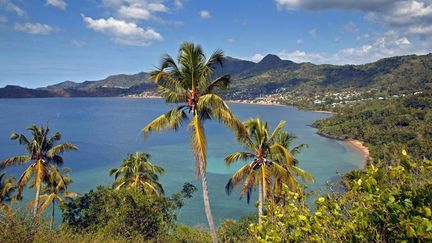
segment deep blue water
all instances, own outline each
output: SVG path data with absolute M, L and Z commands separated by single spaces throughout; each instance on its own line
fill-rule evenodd
M 92 98 L 48 98 L 46 99 L 0 99 L 0 159 L 24 153 L 24 149 L 15 141 L 9 140 L 10 133 L 14 131 L 24 133 L 24 129 L 31 124 L 49 124 L 51 131 L 60 131 L 63 136 L 62 141 L 69 141 L 78 145 L 80 151 L 64 154 L 65 166 L 72 169 L 71 175 L 74 181 L 69 190 L 84 193 L 99 185 L 109 185 L 114 180 L 108 176 L 109 169 L 118 166 L 126 154 L 138 151 L 144 151 L 152 154 L 152 162 L 166 168 L 166 173 L 161 179 L 167 194 L 180 191 L 184 182 L 190 182 L 199 187 L 201 182 L 195 177 L 195 163 L 191 148 L 187 126 L 177 132 L 152 133 L 148 141 L 144 140 L 141 130 L 147 123 L 159 115 L 169 110 L 169 106 L 159 99 Z M 304 143 L 310 145 L 299 157 L 300 167 L 309 171 L 315 176 L 316 183 L 307 187 L 313 190 L 320 189 L 325 190 L 325 183 L 335 177 L 337 172 L 343 173 L 355 168 L 361 167 L 362 155 L 354 148 L 342 142 L 317 135 L 315 129 L 309 126 L 315 120 L 325 118 L 328 114 L 297 110 L 291 107 L 236 104 L 229 105 L 240 120 L 259 116 L 270 123 L 272 129 L 282 119 L 287 121 L 286 129 L 299 137 L 295 144 Z M 225 155 L 242 149 L 229 130 L 214 122 L 207 122 L 205 126 L 208 142 L 208 183 L 212 210 L 216 222 L 228 218 L 236 218 L 257 210 L 254 203 L 248 205 L 245 200 L 240 200 L 237 191 L 230 196 L 225 194 L 224 187 L 230 176 L 242 163 L 229 167 L 225 166 L 223 159 Z M 206 220 L 200 191 L 198 191 L 178 213 L 179 221 L 190 225 L 206 224 Z M 18 177 L 23 167 L 12 167 L 6 171 Z

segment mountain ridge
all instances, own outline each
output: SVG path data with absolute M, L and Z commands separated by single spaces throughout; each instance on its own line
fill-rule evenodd
M 230 74 L 232 78 L 232 89 L 226 93 L 226 97 L 242 99 L 285 90 L 320 91 L 327 89 L 335 90 L 348 88 L 361 89 L 365 88 L 392 89 L 412 89 L 405 84 L 414 84 L 415 88 L 432 88 L 432 53 L 424 55 L 410 55 L 385 58 L 371 63 L 359 65 L 343 65 L 300 63 L 282 59 L 276 55 L 269 54 L 257 63 L 250 61 L 227 56 L 222 67 L 217 67 L 213 75 L 218 76 L 225 74 Z M 155 90 L 155 85 L 151 83 L 147 72 L 141 72 L 134 74 L 118 74 L 109 76 L 104 79 L 93 81 L 85 81 L 80 83 L 68 80 L 52 85 L 35 89 L 23 88 L 19 90 L 15 87 L 0 88 L 0 98 L 55 97 L 78 97 L 87 96 L 102 97 L 132 95 Z M 6 93 L 14 90 L 17 92 Z

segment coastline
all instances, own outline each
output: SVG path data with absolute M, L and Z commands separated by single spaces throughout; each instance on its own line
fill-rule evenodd
M 370 159 L 370 153 L 368 148 L 364 145 L 362 141 L 354 139 L 346 139 L 345 142 L 349 145 L 353 147 L 359 151 L 363 155 L 363 159 L 362 163 L 364 169 L 365 168 L 369 159 Z
M 279 103 L 263 102 L 256 102 L 256 103 L 249 100 L 227 100 L 227 103 L 245 104 L 259 105 L 272 106 L 288 106 Z

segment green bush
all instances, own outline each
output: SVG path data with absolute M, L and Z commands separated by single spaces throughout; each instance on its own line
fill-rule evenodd
M 257 214 L 250 214 L 252 215 L 242 217 L 237 221 L 230 219 L 223 221 L 220 225 L 218 231 L 218 237 L 221 242 L 228 242 L 232 243 L 237 242 L 253 242 L 253 238 L 248 229 L 250 224 L 258 222 L 258 218 Z
M 370 165 L 365 171 L 355 171 L 348 174 L 345 178 L 347 190 L 344 194 L 330 193 L 318 198 L 315 203 L 316 210 L 312 212 L 301 195 L 291 192 L 285 192 L 286 201 L 278 203 L 271 202 L 266 206 L 267 214 L 262 225 L 251 225 L 250 230 L 257 242 L 284 242 L 289 241 L 312 242 L 394 242 L 409 241 L 416 242 L 432 241 L 432 163 L 428 160 L 416 160 L 406 155 L 406 151 L 396 166 L 386 166 L 378 162 L 376 166 Z
M 170 197 L 160 197 L 151 195 L 147 195 L 140 191 L 136 191 L 128 189 L 116 190 L 108 188 L 100 187 L 66 204 L 61 207 L 63 214 L 63 222 L 68 228 L 75 232 L 102 232 L 107 235 L 132 239 L 141 237 L 146 240 L 154 238 L 160 235 L 168 235 L 176 228 L 176 217 L 175 210 L 183 205 L 183 199 L 189 197 L 197 189 L 189 184 L 185 184 L 183 191 Z

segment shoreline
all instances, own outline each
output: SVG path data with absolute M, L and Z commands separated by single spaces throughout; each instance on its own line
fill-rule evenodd
M 349 139 L 345 140 L 345 144 L 346 143 L 357 150 L 363 155 L 363 159 L 362 164 L 364 169 L 366 167 L 368 162 L 370 158 L 370 153 L 368 148 L 364 145 L 362 141 L 354 139 Z
M 243 104 L 259 105 L 272 106 L 287 106 L 289 105 L 285 105 L 278 103 L 262 102 L 259 102 L 255 103 L 248 100 L 227 100 L 226 102 L 228 103 Z
M 367 164 L 370 159 L 370 152 L 367 146 L 365 146 L 363 142 L 359 140 L 350 138 L 346 138 L 338 137 L 330 135 L 323 133 L 318 130 L 316 133 L 321 136 L 324 137 L 331 139 L 334 139 L 342 142 L 353 148 L 359 152 L 362 156 L 362 162 L 361 160 L 362 168 L 363 170 L 367 165 Z

